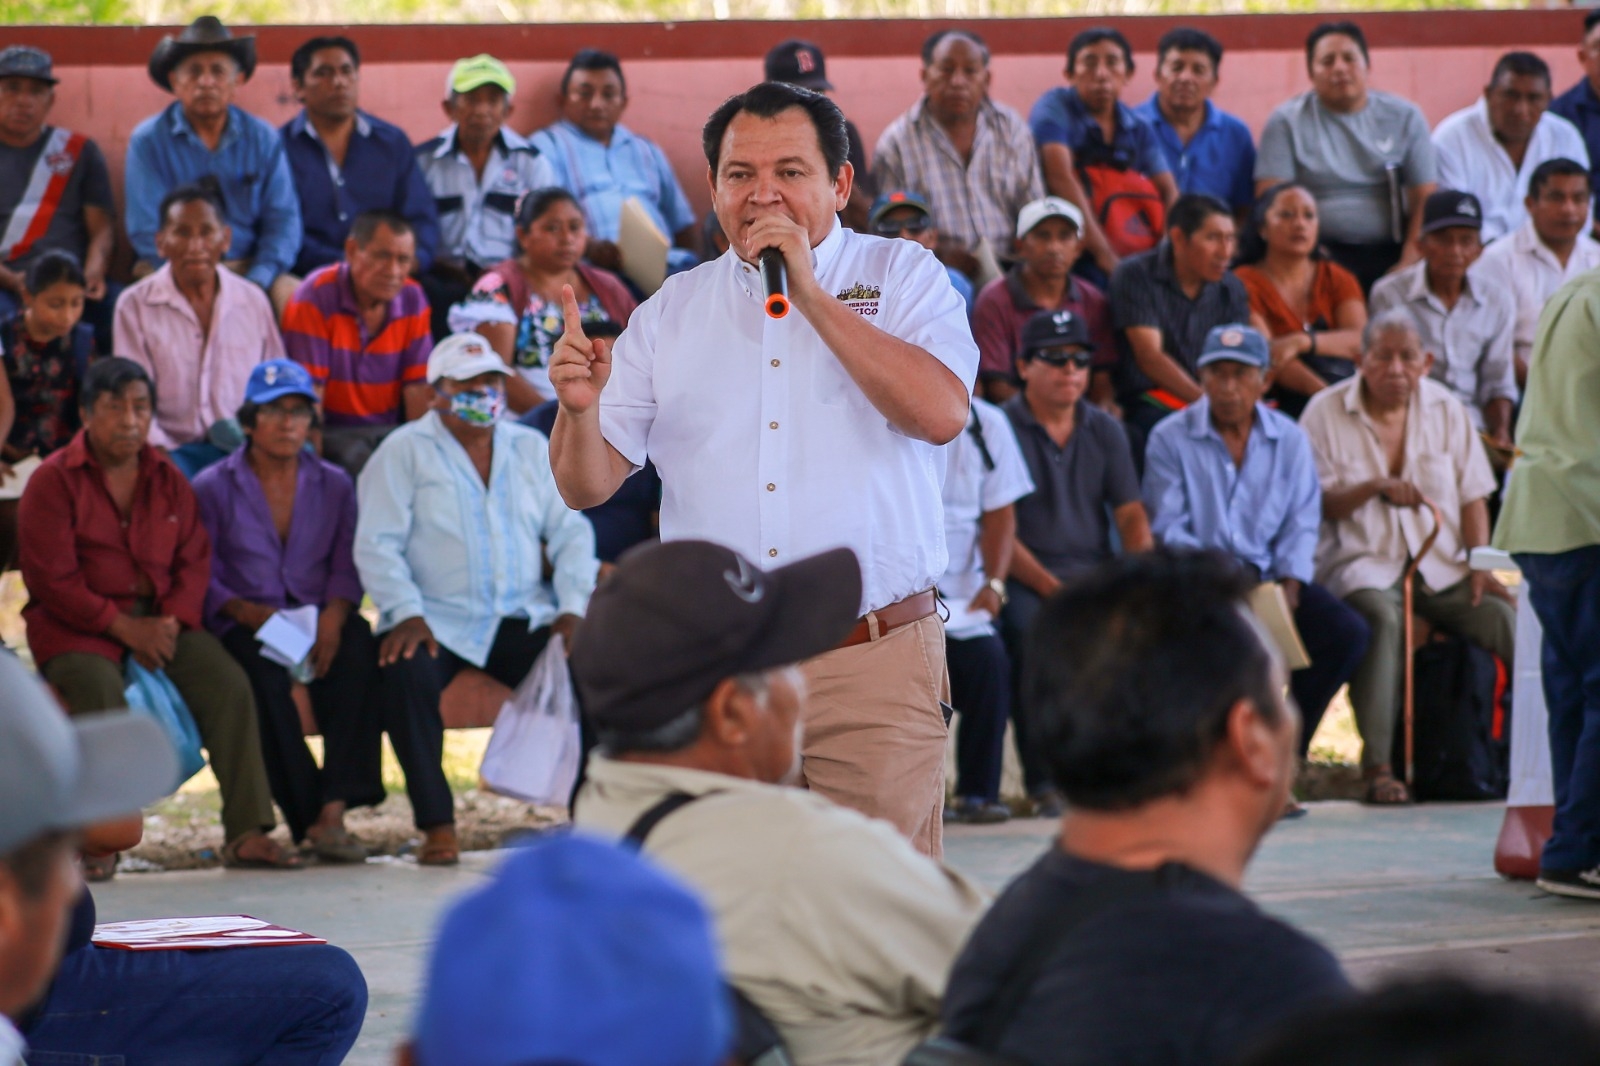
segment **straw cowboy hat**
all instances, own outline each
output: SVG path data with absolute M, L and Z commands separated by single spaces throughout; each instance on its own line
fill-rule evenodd
M 162 88 L 171 92 L 170 73 L 185 59 L 194 54 L 205 52 L 222 52 L 232 56 L 247 81 L 256 67 L 256 45 L 254 36 L 234 37 L 216 16 L 206 15 L 196 19 L 176 37 L 169 35 L 163 38 L 153 51 L 148 64 L 148 71 L 153 81 Z

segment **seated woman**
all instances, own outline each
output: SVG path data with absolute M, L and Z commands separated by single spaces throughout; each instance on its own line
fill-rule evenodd
M 618 276 L 581 261 L 588 237 L 584 216 L 572 193 L 556 187 L 533 190 L 519 201 L 515 222 L 521 254 L 491 267 L 479 278 L 469 298 L 449 310 L 450 332 L 478 332 L 517 373 L 507 376 L 507 404 L 518 415 L 554 397 L 547 369 L 554 345 L 564 328 L 561 300 L 563 286 L 572 286 L 586 328 L 595 323 L 612 323 L 619 332 L 638 303 Z
M 1266 322 L 1272 343 L 1273 365 L 1279 368 L 1276 388 L 1268 395 L 1285 414 L 1298 418 L 1312 392 L 1353 376 L 1368 315 L 1359 284 L 1350 272 L 1327 257 L 1319 245 L 1318 205 L 1304 186 L 1286 182 L 1265 191 L 1257 201 L 1235 273 L 1248 292 L 1252 311 Z M 1285 375 L 1282 368 L 1296 360 L 1309 374 Z
M 29 456 L 45 457 L 69 443 L 80 427 L 79 386 L 95 349 L 93 329 L 81 321 L 86 297 L 86 278 L 76 258 L 65 251 L 48 251 L 37 258 L 24 277 L 23 310 L 0 320 L 0 350 L 6 370 L 0 385 L 0 485 L 12 479 L 11 465 Z M 0 500 L 0 570 L 15 565 L 17 500 Z
M 375 805 L 385 798 L 380 769 L 381 721 L 375 641 L 358 608 L 364 593 L 351 556 L 357 511 L 355 488 L 345 472 L 305 448 L 315 417 L 315 390 L 309 373 L 295 361 L 273 360 L 258 365 L 250 376 L 238 418 L 247 435 L 247 445 L 201 473 L 193 482 L 201 518 L 212 545 L 212 562 L 205 602 L 205 623 L 248 674 L 255 697 L 268 783 L 296 844 L 308 839 L 320 859 L 338 862 L 364 862 L 367 850 L 346 831 L 343 819 L 347 806 Z M 318 607 L 315 640 L 304 663 L 294 671 L 266 658 L 256 633 L 276 612 L 304 605 Z M 305 743 L 291 687 L 295 679 L 307 681 L 313 711 L 325 741 L 325 762 L 320 771 Z

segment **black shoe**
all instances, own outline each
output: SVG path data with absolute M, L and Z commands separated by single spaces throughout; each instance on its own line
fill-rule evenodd
M 1033 793 L 1030 797 L 1033 807 L 1033 816 L 1037 818 L 1060 818 L 1065 812 L 1066 806 L 1065 799 L 1059 791 L 1052 787 Z
M 1600 900 L 1600 867 L 1584 870 L 1549 870 L 1541 869 L 1535 882 L 1537 887 L 1551 894 L 1581 899 Z
M 989 801 L 979 798 L 965 797 L 956 799 L 944 808 L 944 822 L 955 824 L 991 825 L 1006 822 L 1010 817 L 1010 809 L 1001 803 Z

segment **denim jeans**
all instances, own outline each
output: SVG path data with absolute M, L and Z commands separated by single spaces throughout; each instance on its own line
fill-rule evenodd
M 1600 544 L 1556 554 L 1518 554 L 1514 557 L 1527 582 L 1530 599 L 1543 628 L 1541 667 L 1546 702 L 1555 805 L 1553 832 L 1542 853 L 1541 868 L 1554 871 L 1586 870 L 1600 864 Z
M 367 985 L 355 961 L 343 950 L 328 944 L 196 951 L 130 951 L 85 947 L 67 955 L 42 1009 L 23 1033 L 30 1046 L 28 1066 L 328 1066 L 342 1062 L 360 1032 L 367 1005 Z

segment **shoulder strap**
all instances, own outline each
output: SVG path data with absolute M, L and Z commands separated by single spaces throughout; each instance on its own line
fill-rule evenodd
M 993 472 L 996 468 L 996 464 L 988 447 L 977 409 L 974 405 L 971 410 L 971 414 L 968 431 L 977 447 L 986 472 Z
M 720 794 L 719 790 L 698 795 L 677 791 L 669 794 L 642 814 L 625 833 L 623 839 L 636 849 L 640 849 L 651 832 L 658 826 L 660 822 L 686 805 L 706 796 Z
M 1118 905 L 1151 896 L 1176 883 L 1187 870 L 1179 864 L 1169 863 L 1157 869 L 1130 876 L 1103 877 L 1077 894 L 1064 905 L 1053 911 L 1043 926 L 1034 932 L 1025 951 L 1017 960 L 1011 974 L 983 1006 L 973 1033 L 965 1042 L 982 1050 L 995 1051 L 1030 993 L 1043 968 L 1075 931 L 1089 920 Z

